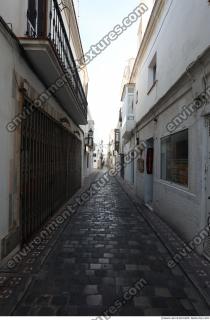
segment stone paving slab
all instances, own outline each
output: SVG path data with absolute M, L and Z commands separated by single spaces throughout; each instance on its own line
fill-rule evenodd
M 24 250 L 17 251 L 14 255 L 3 261 L 0 265 L 0 315 L 10 315 L 16 307 L 19 302 L 23 297 L 30 285 L 34 276 L 39 272 L 49 253 L 53 248 L 56 243 L 59 236 L 66 226 L 67 222 L 59 226 L 48 235 L 40 244 L 31 246 L 32 247 L 27 246 Z M 88 189 L 91 183 L 96 180 L 101 173 L 96 171 L 86 179 L 83 188 L 80 189 L 70 201 L 71 204 L 74 200 L 74 198 L 79 196 L 83 192 Z M 63 210 L 62 208 L 48 221 L 49 225 Z M 11 263 L 9 264 L 13 257 L 17 257 L 17 261 L 11 268 Z M 38 234 L 34 236 L 34 240 Z M 44 225 L 42 230 L 45 229 Z M 24 309 L 26 313 L 26 308 L 24 308 Z
M 169 316 L 182 315 L 208 315 L 209 310 L 203 298 L 195 288 L 181 269 L 177 268 L 176 273 L 171 271 L 167 266 L 166 261 L 171 258 L 170 254 L 151 227 L 140 214 L 134 203 L 115 178 L 110 178 L 109 182 L 83 206 L 79 208 L 76 214 L 57 237 L 46 258 L 36 274 L 30 274 L 31 283 L 16 308 L 12 310 L 12 315 L 63 315 L 67 316 L 80 315 L 121 315 L 152 316 L 165 315 Z
M 28 276 L 24 275 L 8 273 L 1 273 L 0 278 L 0 315 L 5 316 L 12 313 L 15 308 L 17 305 L 21 300 L 29 286 L 30 286 L 31 280 Z
M 161 241 L 170 253 L 172 257 L 165 261 L 166 264 L 177 254 L 182 250 L 187 247 L 187 243 L 182 240 L 178 235 L 167 223 L 163 221 L 159 215 L 145 207 L 141 200 L 137 197 L 133 189 L 123 180 L 119 177 L 117 177 L 117 181 L 118 181 L 125 192 L 129 195 L 130 199 L 133 203 L 139 212 L 149 224 L 154 231 L 157 236 Z M 182 270 L 197 289 L 203 297 L 209 308 L 210 308 L 210 262 L 202 256 L 198 254 L 197 254 L 195 250 L 186 255 L 178 264 Z M 172 273 L 175 274 L 180 273 L 180 269 L 176 265 L 176 267 L 172 269 Z

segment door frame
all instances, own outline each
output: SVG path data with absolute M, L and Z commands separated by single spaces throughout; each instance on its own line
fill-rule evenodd
M 154 138 L 152 137 L 146 141 L 145 158 L 145 163 L 147 163 L 148 150 L 151 148 L 153 149 L 153 167 L 152 174 L 148 174 L 147 172 L 147 168 L 145 168 L 144 181 L 145 185 L 144 190 L 144 201 L 147 206 L 151 209 L 152 209 L 153 200 L 154 184 Z

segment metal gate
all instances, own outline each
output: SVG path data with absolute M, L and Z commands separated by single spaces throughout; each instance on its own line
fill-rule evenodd
M 124 154 L 120 154 L 121 167 L 120 174 L 123 179 L 124 179 L 124 175 L 125 165 L 124 158 Z
M 206 174 L 206 227 L 209 226 L 210 228 L 210 118 L 206 118 L 207 137 L 208 144 L 207 145 L 207 155 Z M 203 252 L 205 257 L 209 260 L 210 260 L 210 231 L 208 235 L 209 236 L 205 239 L 204 246 L 204 250 Z
M 21 179 L 20 204 L 22 235 L 22 243 L 27 242 L 35 232 L 39 230 L 44 223 L 81 187 L 81 142 L 58 122 L 53 119 L 46 113 L 38 109 L 30 116 L 22 122 L 21 131 L 21 171 L 20 175 Z M 27 109 L 31 101 L 25 100 L 24 108 Z

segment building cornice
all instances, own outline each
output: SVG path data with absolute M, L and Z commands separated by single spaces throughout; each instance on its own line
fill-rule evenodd
M 18 39 L 12 30 L 1 16 L 0 17 L 0 25 L 2 29 L 5 29 L 3 30 L 7 32 L 6 33 L 12 37 L 17 43 L 19 46 L 19 41 Z
M 72 38 L 73 43 L 78 59 L 79 59 L 82 57 L 84 57 L 84 53 L 82 43 L 79 29 L 78 22 L 74 5 L 73 0 L 67 0 L 68 6 L 64 10 L 68 23 L 69 21 L 70 26 L 69 26 L 71 38 Z

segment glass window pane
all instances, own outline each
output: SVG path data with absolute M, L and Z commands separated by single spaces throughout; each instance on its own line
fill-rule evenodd
M 169 181 L 174 182 L 181 185 L 188 186 L 188 129 L 183 131 L 179 132 L 161 140 L 161 179 Z

